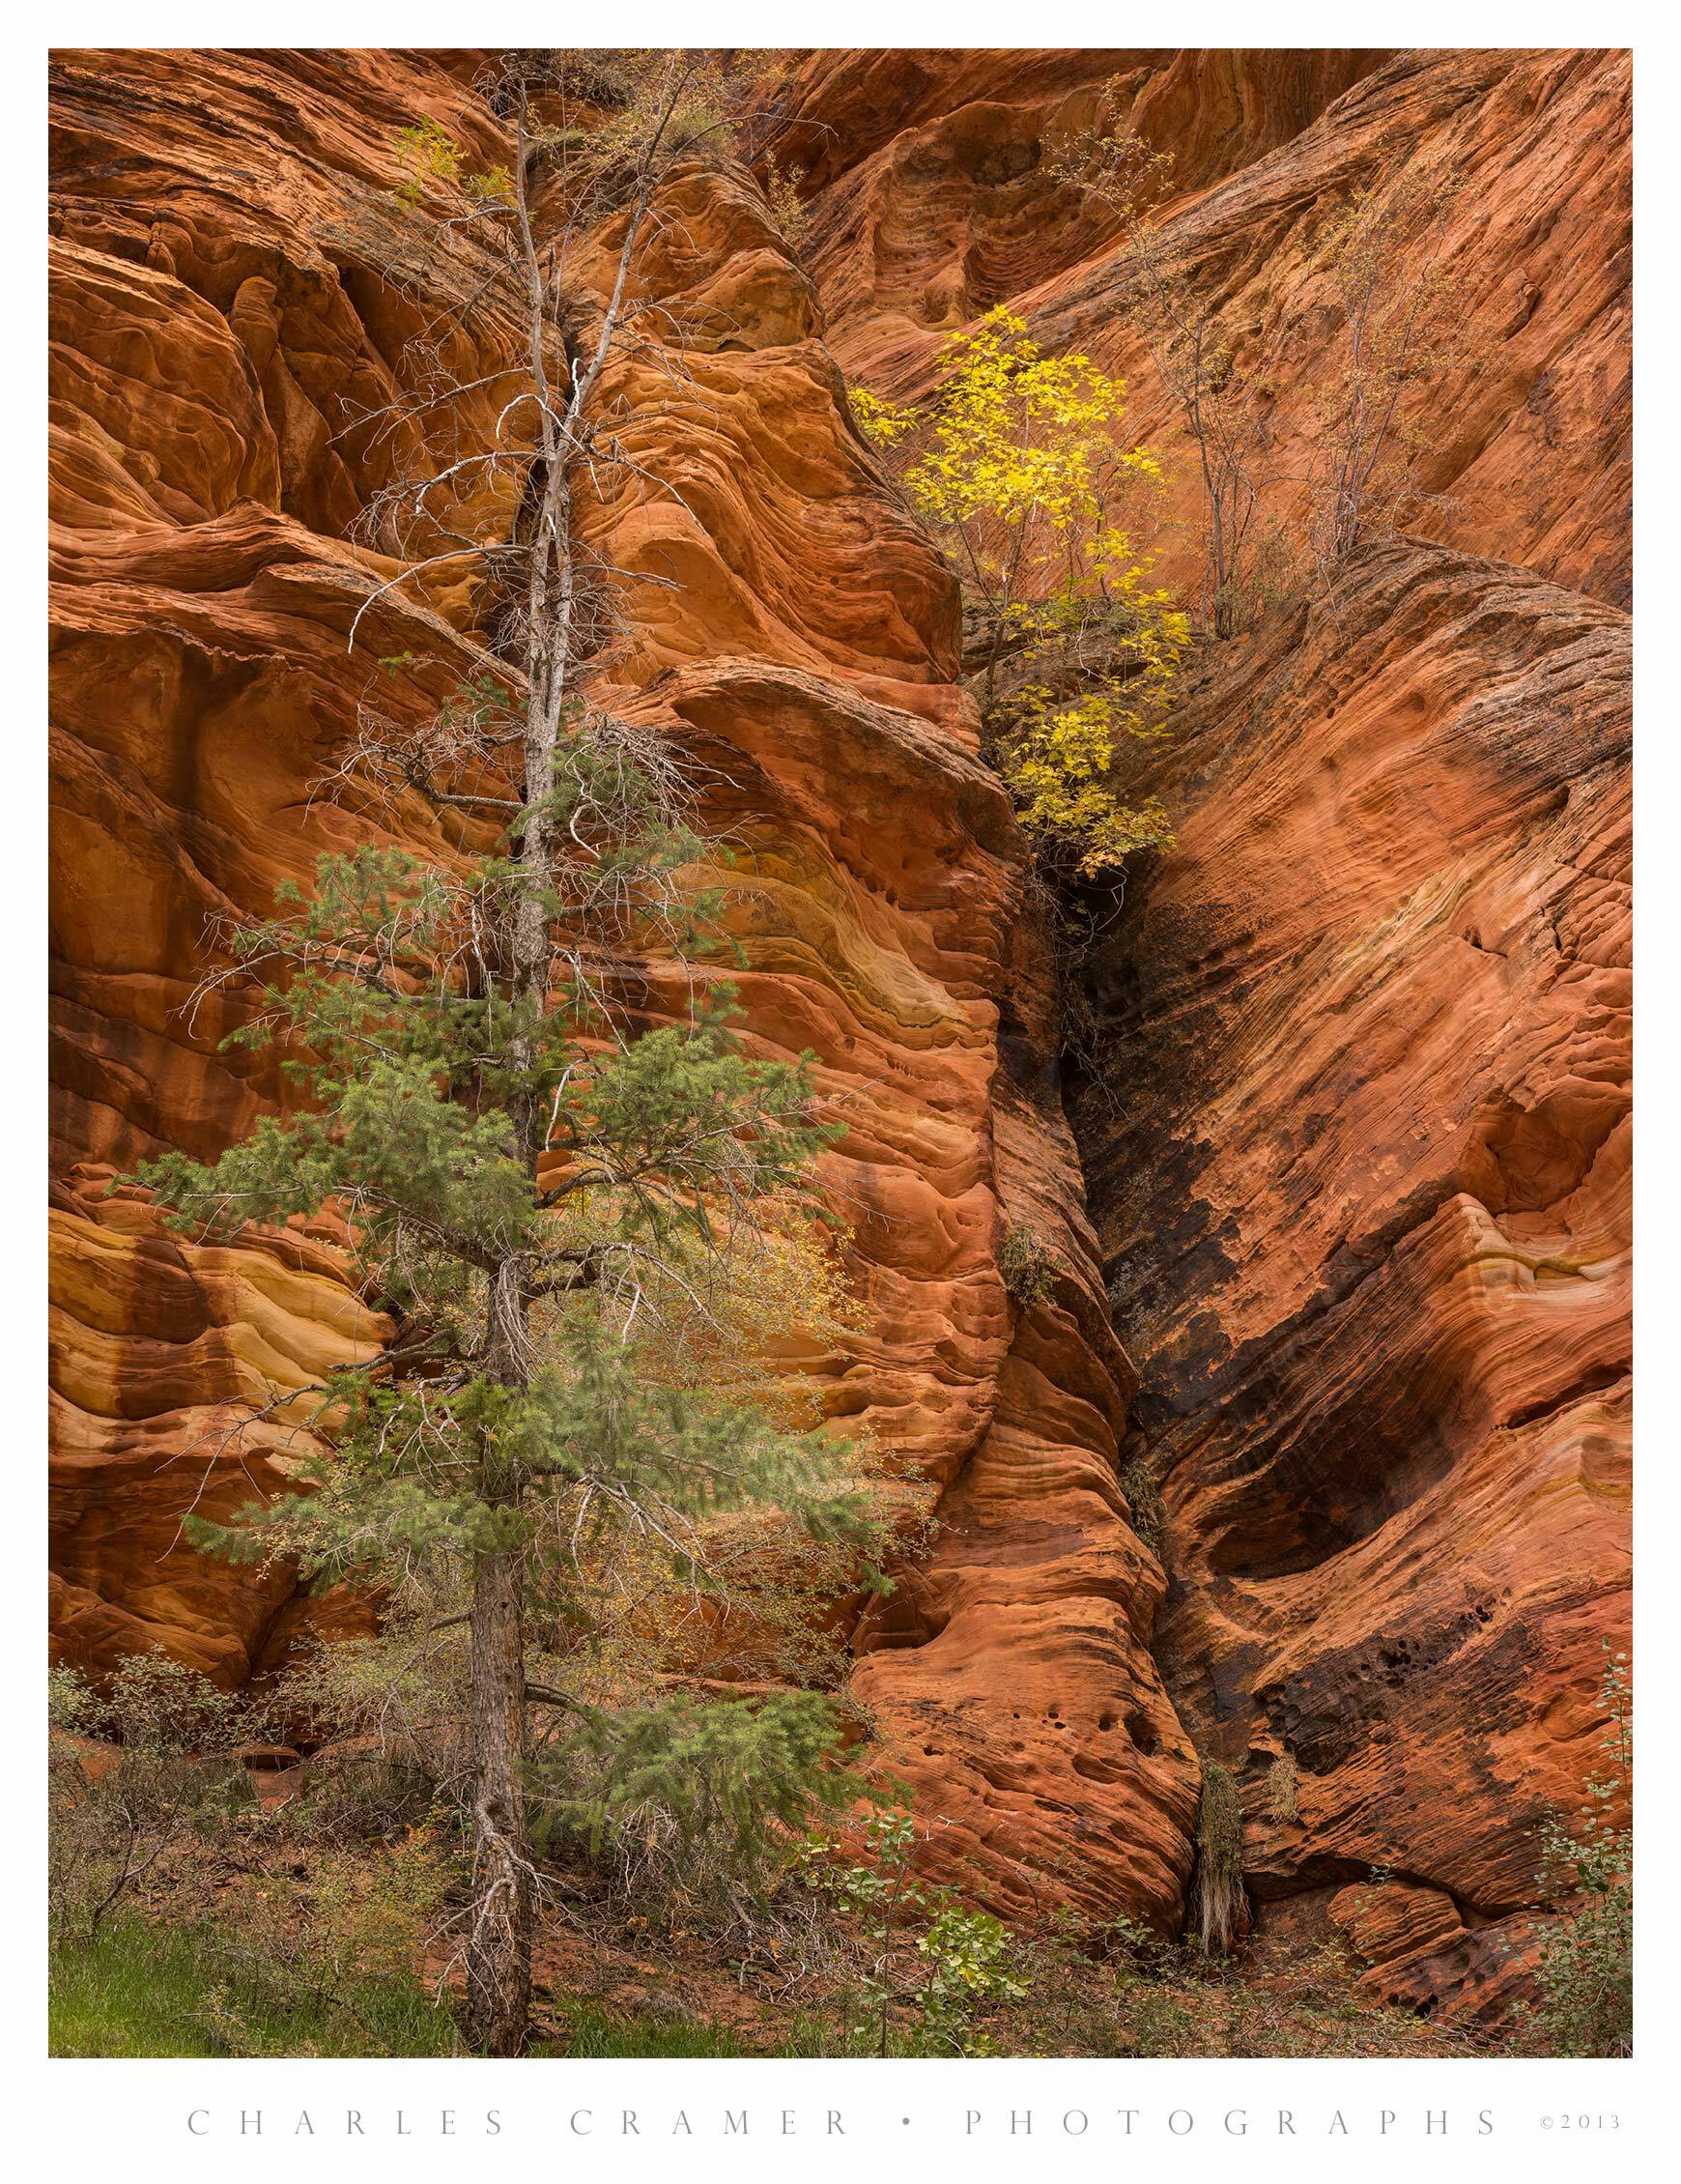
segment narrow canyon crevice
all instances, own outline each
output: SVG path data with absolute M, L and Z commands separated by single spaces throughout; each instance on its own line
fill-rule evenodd
M 1075 1122 L 1119 1334 L 1140 1373 L 1134 1410 L 1162 1485 L 1169 1584 L 1154 1643 L 1178 1711 L 1200 1750 L 1238 1774 L 1247 1815 L 1246 1857 L 1264 1924 L 1282 1901 L 1376 1869 L 1454 1908 L 1447 1933 L 1362 1936 L 1391 1997 L 1491 2013 L 1524 1968 L 1539 1825 L 1584 1779 L 1602 1640 L 1625 1634 L 1628 1499 L 1627 627 L 1621 614 L 1511 567 L 1402 539 L 1367 551 L 1329 599 L 1207 670 L 1160 775 L 1182 822 L 1178 848 L 1136 874 L 1090 973 L 1105 1083 L 1076 1101 Z M 1268 1775 L 1286 1757 L 1296 1769 L 1297 1816 L 1273 1818 Z M 1467 953 L 1467 929 L 1498 944 Z

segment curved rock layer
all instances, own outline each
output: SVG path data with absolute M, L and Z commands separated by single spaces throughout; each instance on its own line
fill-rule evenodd
M 1554 1807 L 1573 1812 L 1600 1761 L 1602 1646 L 1626 1642 L 1630 1484 L 1629 633 L 1624 616 L 1526 572 L 1407 541 L 1367 551 L 1331 600 L 1282 623 L 1194 693 L 1161 785 L 1181 826 L 1180 848 L 1130 891 L 1097 970 L 1104 1084 L 1084 1099 L 1081 1136 L 1118 1324 L 1140 1366 L 1134 1413 L 1163 1484 L 1173 1580 L 1155 1642 L 1182 1717 L 1244 1791 L 1247 1879 L 1264 1901 L 1383 1869 L 1395 1882 L 1332 1904 L 1398 1997 L 1492 2010 L 1526 1948 L 1539 1825 Z M 1274 1817 L 1270 1769 L 1287 1762 L 1296 1812 Z
M 1091 51 L 1064 54 L 898 52 L 814 57 L 793 92 L 784 145 L 786 161 L 812 165 L 812 260 L 829 316 L 831 348 L 848 374 L 897 399 L 921 394 L 937 380 L 941 341 L 985 309 L 1008 302 L 1052 353 L 1081 349 L 1130 386 L 1129 431 L 1163 456 L 1170 483 L 1159 546 L 1163 573 L 1188 589 L 1202 568 L 1195 454 L 1125 314 L 1130 280 L 1112 218 L 1052 170 L 1071 136 L 1095 125 L 1174 156 L 1163 229 L 1232 341 L 1239 369 L 1257 364 L 1259 329 L 1270 326 L 1263 511 L 1288 540 L 1304 531 L 1314 408 L 1339 368 L 1322 230 L 1351 191 L 1429 174 L 1452 184 L 1438 253 L 1459 362 L 1407 397 L 1398 423 L 1420 448 L 1410 526 L 1467 551 L 1512 559 L 1615 604 L 1628 604 L 1630 479 L 1630 67 L 1627 52 Z
M 1164 1481 L 1170 1587 L 1154 1638 L 1182 1722 L 1242 1786 L 1246 1875 L 1263 1923 L 1340 1929 L 1371 1963 L 1373 1991 L 1433 2010 L 1497 2019 L 1534 1963 L 1535 1826 L 1600 1765 L 1602 1646 L 1627 1635 L 1629 1398 L 1628 676 L 1629 63 L 1625 53 L 1087 53 L 816 55 L 789 99 L 784 158 L 809 165 L 812 250 L 836 354 L 850 374 L 901 400 L 934 385 L 945 336 L 1006 302 L 1052 352 L 1080 348 L 1129 381 L 1129 428 L 1168 464 L 1160 565 L 1188 591 L 1199 574 L 1194 456 L 1125 313 L 1129 280 L 1113 225 L 1051 170 L 1068 137 L 1095 123 L 1175 156 L 1165 228 L 1245 362 L 1262 323 L 1280 328 L 1262 469 L 1267 520 L 1301 539 L 1314 408 L 1333 357 L 1320 230 L 1350 190 L 1419 173 L 1454 178 L 1439 254 L 1463 361 L 1421 392 L 1404 421 L 1422 450 L 1412 525 L 1440 541 L 1372 550 L 1333 595 L 1204 668 L 1158 778 L 1181 847 L 1128 882 L 1126 911 L 1096 965 L 1097 1058 L 1073 1109 L 1120 1335 L 1139 1366 L 1135 1430 Z
M 941 1494 L 935 1549 L 857 1644 L 885 1760 L 917 1786 L 933 1867 L 1006 1904 L 1045 1889 L 1174 1922 L 1181 1905 L 1197 1772 L 1147 1645 L 1162 1573 L 1131 1531 L 1114 1469 L 1133 1376 L 1110 1331 L 1073 1150 L 1049 1074 L 1047 962 L 1024 905 L 1025 849 L 954 679 L 959 618 L 954 581 L 892 503 L 847 418 L 816 300 L 744 170 L 673 178 L 666 244 L 643 276 L 690 333 L 680 377 L 647 354 L 624 362 L 614 392 L 648 402 L 637 482 L 589 513 L 590 533 L 619 565 L 679 582 L 645 588 L 614 670 L 623 703 L 710 763 L 736 858 L 731 876 L 748 1035 L 762 1052 L 814 1051 L 825 1100 L 848 1127 L 827 1179 L 853 1230 L 865 1336 L 813 1366 L 829 1412 Z M 336 1275 L 329 1236 L 286 1235 L 211 1253 L 164 1238 L 133 1193 L 105 1194 L 110 1172 L 166 1144 L 213 1154 L 281 1090 L 263 1065 L 215 1051 L 246 1004 L 237 988 L 192 1011 L 210 918 L 266 909 L 275 884 L 366 823 L 310 794 L 341 752 L 377 659 L 442 655 L 440 683 L 475 658 L 462 593 L 385 594 L 347 651 L 351 618 L 390 566 L 345 540 L 394 456 L 355 419 L 403 383 L 416 334 L 447 339 L 460 368 L 488 369 L 509 352 L 504 299 L 460 313 L 473 266 L 417 258 L 399 283 L 378 271 L 402 241 L 392 132 L 430 115 L 490 163 L 502 151 L 461 69 L 431 55 L 138 53 L 61 56 L 55 68 L 54 758 L 55 1165 L 63 1207 L 55 1325 L 55 1629 L 66 1653 L 95 1666 L 157 1642 L 235 1682 L 273 1661 L 305 1620 L 347 1614 L 198 1559 L 180 1540 L 180 1515 L 280 1485 L 307 1428 L 287 1396 L 382 1330 Z M 1023 1311 L 1007 1295 L 997 1259 L 1007 1223 L 1031 1216 L 1061 1255 L 1055 1296 Z M 256 1448 L 229 1437 L 236 1395 L 273 1403 Z M 448 849 L 417 809 L 404 838 Z M 390 703 L 424 704 L 399 673 Z
M 1499 2014 L 1533 1962 L 1534 1826 L 1598 1759 L 1600 1643 L 1627 1626 L 1627 62 L 1615 53 L 821 53 L 774 97 L 812 216 L 803 273 L 743 170 L 675 177 L 668 240 L 645 277 L 690 330 L 685 377 L 627 362 L 660 388 L 641 457 L 676 493 L 626 488 L 588 518 L 617 561 L 650 576 L 614 673 L 625 704 L 713 765 L 732 837 L 748 1026 L 765 1052 L 812 1049 L 846 1139 L 830 1159 L 868 1331 L 813 1366 L 829 1412 L 939 1488 L 933 1548 L 856 1635 L 857 1683 L 933 1829 L 932 1863 L 1003 1906 L 1063 1895 L 1172 1922 L 1187 1877 L 1199 1749 L 1239 1775 L 1257 1916 L 1347 1933 L 1382 1993 L 1445 2012 Z M 344 1613 L 199 1564 L 176 1534 L 195 1493 L 230 1507 L 245 1481 L 216 1437 L 236 1391 L 278 1398 L 252 1468 L 278 1485 L 299 1446 L 285 1393 L 381 1331 L 339 1279 L 327 1232 L 196 1254 L 106 1179 L 160 1144 L 212 1153 L 280 1090 L 259 1065 L 214 1051 L 242 1004 L 185 1016 L 209 916 L 256 909 L 352 823 L 309 792 L 342 747 L 376 656 L 476 653 L 460 592 L 384 598 L 347 657 L 350 618 L 388 567 L 345 539 L 394 455 L 345 414 L 382 401 L 428 326 L 484 367 L 512 338 L 495 292 L 463 323 L 469 268 L 389 282 L 391 132 L 430 114 L 487 161 L 500 155 L 466 62 L 444 54 L 143 54 L 61 57 L 55 90 L 55 1169 L 60 1206 L 54 1562 L 60 1642 L 96 1665 L 155 1639 L 236 1681 L 275 1659 L 305 1620 Z M 1126 321 L 1115 235 L 1048 170 L 1059 139 L 1097 119 L 1175 152 L 1174 225 L 1234 328 L 1275 313 L 1287 334 L 1271 422 L 1271 511 L 1299 532 L 1306 436 L 1330 326 L 1318 233 L 1346 189 L 1420 166 L 1458 174 L 1445 244 L 1468 359 L 1421 412 L 1430 536 L 1370 549 L 1341 584 L 1199 668 L 1159 779 L 1182 847 L 1134 877 L 1096 974 L 1100 1067 L 1063 1116 L 1048 949 L 1028 905 L 1025 853 L 957 683 L 957 597 L 846 423 L 839 369 L 901 397 L 931 385 L 942 336 L 998 302 L 1130 378 L 1133 426 L 1170 464 L 1162 568 L 1187 584 L 1199 560 L 1186 451 Z M 1116 1471 L 1123 1439 L 1161 1474 L 1169 1579 L 1132 1528 Z M 999 1277 L 1002 1238 L 1025 1221 L 1053 1241 L 1055 1294 L 1023 1309 Z

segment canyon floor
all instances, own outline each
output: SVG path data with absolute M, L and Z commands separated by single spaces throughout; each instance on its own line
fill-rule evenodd
M 1341 1936 L 1327 1930 L 1316 1940 L 1261 1942 L 1229 1959 L 1204 1959 L 1194 1947 L 1165 1951 L 1145 1965 L 1085 1955 L 1027 1932 L 1019 1938 L 1024 1997 L 980 2016 L 966 2028 L 967 2052 L 1006 2056 L 1451 2058 L 1538 2052 L 1521 2028 L 1495 2035 L 1436 2024 L 1360 1992 L 1361 1962 Z M 58 2055 L 462 2055 L 454 1993 L 436 1954 L 369 1977 L 338 1977 L 324 1968 L 319 1928 L 298 1937 L 316 1971 L 295 1988 L 251 1975 L 243 1889 L 264 1887 L 249 1880 L 204 1894 L 184 1875 L 148 1915 L 117 1919 L 92 1953 L 60 1961 L 52 1985 L 48 2046 Z M 876 2019 L 857 1989 L 798 1953 L 763 1948 L 748 1963 L 697 1940 L 573 1916 L 546 1923 L 539 1941 L 529 2053 L 532 2056 L 828 2056 L 950 2054 L 919 2037 L 904 2012 L 895 2011 L 884 2052 Z M 283 1885 L 306 1893 L 314 1879 L 308 1859 L 289 1858 Z

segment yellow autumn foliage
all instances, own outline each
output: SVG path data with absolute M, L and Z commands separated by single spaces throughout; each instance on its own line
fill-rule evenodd
M 860 388 L 850 391 L 852 413 L 865 438 L 888 454 L 912 444 L 898 481 L 908 503 L 946 546 L 986 625 L 986 652 L 977 677 L 982 705 L 1024 828 L 1052 864 L 1089 879 L 1118 867 L 1130 851 L 1172 842 L 1168 816 L 1154 797 L 1130 805 L 1112 787 L 1125 740 L 1163 734 L 1173 683 L 1190 638 L 1189 621 L 1149 579 L 1150 560 L 1135 551 L 1125 518 L 1140 491 L 1161 483 L 1155 456 L 1124 439 L 1125 387 L 1083 355 L 1048 356 L 1016 316 L 1001 306 L 946 343 L 949 371 L 926 417 Z M 999 672 L 1007 659 L 1044 671 L 1001 699 Z

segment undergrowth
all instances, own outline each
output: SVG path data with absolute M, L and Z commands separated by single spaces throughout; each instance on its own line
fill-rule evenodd
M 1230 1948 L 1240 1928 L 1245 1909 L 1241 1873 L 1241 1811 L 1236 1783 L 1228 1768 L 1211 1761 L 1204 1766 L 1195 1836 L 1197 1854 L 1194 1883 L 1194 1912 L 1199 1938 L 1205 1950 L 1222 1953 Z
M 1006 1231 L 999 1250 L 999 1268 L 1007 1292 L 1023 1308 L 1051 1299 L 1058 1263 L 1052 1248 L 1042 1234 L 1031 1224 L 1011 1224 Z
M 1354 1991 L 1353 1965 L 1338 1945 L 1257 1952 L 1253 1960 L 1207 1958 L 1198 1943 L 1163 1940 L 1122 1919 L 1102 1928 L 1067 1915 L 1008 1943 L 1012 1998 L 994 1997 L 976 2023 L 992 2054 L 1130 2057 L 1459 2055 L 1481 2052 L 1472 2038 L 1369 2002 Z M 257 2056 L 448 2056 L 466 2055 L 451 1998 L 415 1975 L 387 1973 L 354 1984 L 339 2000 L 299 1995 L 252 1973 L 230 1925 L 208 1919 L 170 1929 L 125 1912 L 95 1941 L 55 1951 L 50 1980 L 49 2052 L 55 2055 L 143 2058 Z M 555 1966 L 535 2008 L 532 2057 L 829 2057 L 880 2053 L 873 2025 L 855 2034 L 861 1990 L 817 1982 L 794 2009 L 680 1945 L 658 1956 L 599 1949 L 580 1937 L 566 1986 Z M 934 2052 L 901 2026 L 887 2050 L 895 2056 Z

